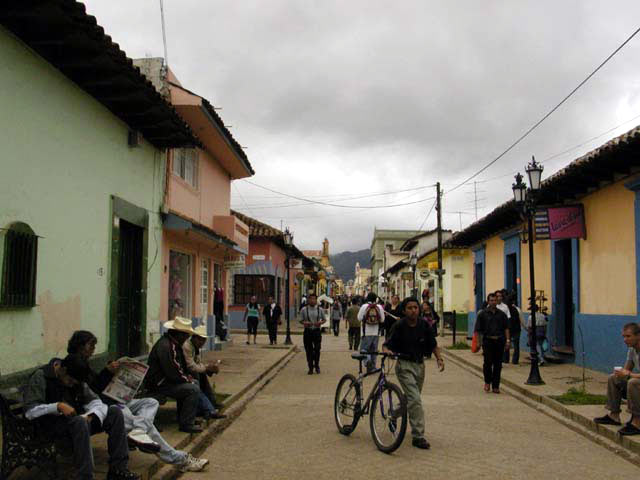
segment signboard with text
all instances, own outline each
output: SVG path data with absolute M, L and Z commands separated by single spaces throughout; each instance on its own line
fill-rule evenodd
M 583 204 L 575 205 L 548 209 L 549 227 L 550 238 L 553 240 L 559 239 L 580 238 L 586 239 L 586 233 L 584 211 Z
M 536 240 L 544 240 L 549 239 L 553 240 L 577 238 L 586 238 L 586 230 L 583 204 L 542 209 L 537 210 L 534 217 L 535 233 Z

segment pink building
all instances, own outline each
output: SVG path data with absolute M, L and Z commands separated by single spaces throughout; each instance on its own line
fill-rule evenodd
M 223 320 L 230 298 L 229 269 L 244 263 L 248 248 L 249 227 L 230 212 L 231 181 L 252 176 L 254 172 L 242 148 L 224 125 L 222 120 L 208 100 L 184 88 L 170 70 L 163 66 L 162 58 L 135 60 L 137 64 L 162 94 L 166 96 L 179 114 L 196 134 L 201 143 L 198 147 L 169 150 L 166 174 L 162 239 L 162 289 L 161 320 L 165 321 L 177 315 L 206 320 L 208 331 L 213 332 L 213 314 L 217 320 Z

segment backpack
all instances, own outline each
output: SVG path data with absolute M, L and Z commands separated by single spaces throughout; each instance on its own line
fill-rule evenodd
M 381 324 L 382 320 L 377 304 L 373 303 L 368 304 L 368 305 L 363 319 L 364 323 L 372 325 Z

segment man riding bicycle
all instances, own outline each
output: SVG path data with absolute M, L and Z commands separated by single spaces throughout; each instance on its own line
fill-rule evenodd
M 403 302 L 404 317 L 394 324 L 387 340 L 383 345 L 383 352 L 397 354 L 399 358 L 396 364 L 395 372 L 407 399 L 407 406 L 412 433 L 412 446 L 423 449 L 429 449 L 430 445 L 424 436 L 425 423 L 421 395 L 425 376 L 424 357 L 432 353 L 436 358 L 440 372 L 444 370 L 444 361 L 432 330 L 427 323 L 419 318 L 420 304 L 416 297 L 408 297 Z

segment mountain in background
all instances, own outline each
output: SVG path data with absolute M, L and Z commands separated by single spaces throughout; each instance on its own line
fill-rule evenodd
M 346 283 L 349 280 L 353 280 L 355 272 L 355 264 L 359 262 L 361 268 L 369 268 L 370 262 L 370 249 L 365 249 L 354 252 L 346 251 L 334 255 L 330 255 L 330 261 L 335 273 Z

